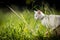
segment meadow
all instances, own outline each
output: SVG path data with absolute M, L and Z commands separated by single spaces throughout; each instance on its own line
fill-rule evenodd
M 33 10 L 29 10 L 26 8 L 25 8 L 21 11 L 22 10 L 18 10 L 20 9 L 18 8 L 14 6 L 12 8 L 15 10 L 18 15 L 18 16 L 11 11 L 11 10 L 3 8 L 0 9 L 0 40 L 53 40 L 54 40 L 58 38 L 50 34 L 52 33 L 50 32 L 47 34 L 45 34 L 47 30 L 47 28 L 41 24 L 40 20 L 35 20 L 34 17 L 34 11 Z M 59 12 L 56 10 L 52 8 L 50 10 L 48 6 L 45 7 L 46 11 L 45 9 L 44 13 L 49 15 L 50 14 L 59 14 L 60 12 Z M 43 10 L 42 6 L 40 9 Z M 48 31 L 49 31 L 49 30 L 48 29 Z M 53 38 L 54 39 L 52 39 L 52 38 Z

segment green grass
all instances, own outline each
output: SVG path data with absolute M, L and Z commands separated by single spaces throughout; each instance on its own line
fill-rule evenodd
M 34 12 L 27 9 L 25 9 L 21 12 L 22 11 L 16 11 L 17 13 L 20 17 L 20 18 L 14 14 L 14 13 L 10 11 L 11 12 L 3 12 L 3 10 L 0 10 L 0 40 L 46 40 L 49 38 L 50 34 L 50 32 L 47 36 L 45 33 L 47 31 L 45 26 L 43 26 L 40 21 L 41 20 L 37 20 L 37 22 L 34 18 Z M 49 12 L 50 11 L 46 11 L 47 15 Z M 52 12 L 53 13 L 55 10 L 52 11 Z M 47 39 L 45 38 L 46 36 L 47 38 Z M 48 8 L 48 10 L 49 10 L 49 9 Z M 4 9 L 4 11 L 5 11 L 5 10 Z M 56 13 L 56 12 L 55 11 L 55 13 Z

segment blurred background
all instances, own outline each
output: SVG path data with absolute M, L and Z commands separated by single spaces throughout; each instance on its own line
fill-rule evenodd
M 12 4 L 16 5 L 20 7 L 27 7 L 31 9 L 35 6 L 37 6 L 37 8 L 40 6 L 45 5 L 47 3 L 49 6 L 50 7 L 56 8 L 58 11 L 60 8 L 60 1 L 58 0 L 0 0 L 0 5 L 6 4 L 7 5 L 11 5 Z

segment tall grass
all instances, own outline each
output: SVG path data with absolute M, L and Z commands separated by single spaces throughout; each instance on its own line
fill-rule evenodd
M 22 12 L 18 11 L 16 11 L 17 13 L 20 17 L 20 18 L 13 13 L 12 11 L 8 12 L 3 12 L 3 10 L 0 10 L 0 40 L 46 40 L 45 37 L 48 37 L 50 36 L 50 32 L 47 36 L 45 33 L 47 31 L 45 26 L 42 25 L 40 21 L 41 20 L 35 20 L 34 17 L 34 12 L 27 9 L 24 9 Z M 49 11 L 46 11 L 47 15 Z M 53 10 L 52 9 L 53 12 L 52 13 L 55 11 Z M 49 10 L 48 8 L 47 10 Z M 25 22 L 24 23 L 24 21 L 25 21 Z M 27 23 L 27 24 L 26 25 L 26 23 Z M 47 38 L 47 39 L 48 39 L 49 38 Z

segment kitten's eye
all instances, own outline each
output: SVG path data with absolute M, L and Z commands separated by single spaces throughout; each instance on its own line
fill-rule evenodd
M 36 16 L 37 18 L 37 15 Z

